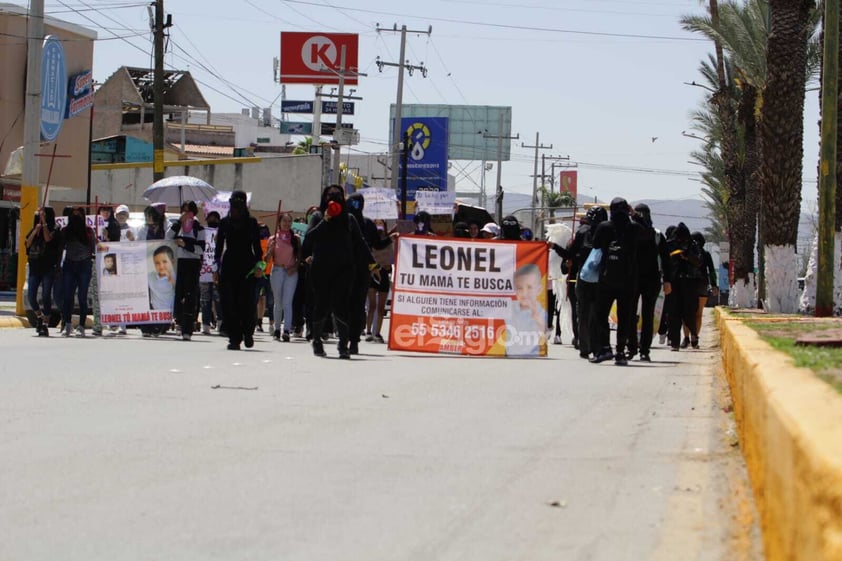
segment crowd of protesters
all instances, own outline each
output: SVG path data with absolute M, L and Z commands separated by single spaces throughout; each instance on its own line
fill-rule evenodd
M 359 352 L 359 341 L 384 343 L 382 323 L 390 290 L 396 233 L 384 221 L 365 218 L 363 195 L 346 196 L 342 186 L 332 185 L 324 188 L 319 205 L 307 210 L 303 240 L 294 230 L 292 213 L 279 214 L 274 233 L 250 214 L 243 191 L 232 192 L 229 213 L 223 217 L 212 210 L 200 224 L 196 202 L 183 202 L 178 219 L 167 220 L 163 203 L 144 208 L 144 224 L 136 231 L 128 225 L 129 207 L 99 207 L 103 226 L 97 232 L 85 224 L 85 207 L 67 207 L 67 226 L 57 229 L 54 209 L 42 208 L 25 240 L 29 259 L 28 295 L 38 336 L 48 336 L 53 303 L 61 307 L 61 336 L 84 336 L 87 316 L 92 313 L 93 336 L 101 336 L 106 328 L 123 335 L 127 326 L 101 326 L 93 263 L 97 242 L 171 240 L 176 244 L 175 254 L 161 257 L 175 274 L 174 292 L 161 296 L 174 315 L 171 323 L 138 325 L 144 337 L 156 337 L 174 328 L 188 342 L 199 328 L 204 335 L 225 335 L 230 351 L 254 346 L 254 331 L 262 331 L 266 311 L 273 340 L 287 343 L 294 337 L 310 340 L 315 356 L 327 356 L 323 343 L 335 334 L 339 358 L 347 359 Z M 548 248 L 562 257 L 562 272 L 567 278 L 565 294 L 550 295 L 550 309 L 554 300 L 567 298 L 572 306 L 573 342 L 581 357 L 596 363 L 612 360 L 622 366 L 634 357 L 649 362 L 655 330 L 655 310 L 661 291 L 665 294 L 658 333 L 674 352 L 689 346 L 698 349 L 701 316 L 709 290 L 717 291 L 716 273 L 700 232 L 692 233 L 682 222 L 662 233 L 653 227 L 649 208 L 641 203 L 632 208 L 625 199 L 615 198 L 608 207 L 593 205 L 581 219 L 579 227 L 565 247 L 548 241 Z M 499 223 L 456 220 L 452 225 L 454 238 L 532 240 L 533 234 L 513 216 L 507 216 Z M 414 236 L 434 236 L 430 214 L 422 211 L 414 215 Z M 207 256 L 213 261 L 212 274 L 200 278 L 201 265 Z M 613 307 L 616 311 L 616 337 L 612 347 L 609 319 Z M 77 297 L 79 318 L 74 331 L 72 317 Z M 89 287 L 93 294 L 93 310 L 88 310 Z M 215 232 L 215 244 L 210 244 L 209 232 Z

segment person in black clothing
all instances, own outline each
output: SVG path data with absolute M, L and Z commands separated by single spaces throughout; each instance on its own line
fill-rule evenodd
M 299 275 L 295 293 L 293 300 L 293 336 L 300 337 L 304 334 L 305 324 L 306 326 L 306 340 L 312 339 L 312 288 L 311 284 L 308 280 L 309 270 L 309 265 L 302 259 L 299 264 Z M 320 214 L 319 206 L 311 206 L 307 211 L 305 215 L 304 222 L 309 226 L 311 224 L 313 215 Z
M 349 319 L 349 353 L 353 355 L 359 354 L 359 343 L 364 331 L 366 320 L 366 312 L 365 308 L 368 292 L 372 281 L 369 267 L 370 263 L 375 263 L 372 252 L 388 246 L 391 242 L 390 238 L 381 239 L 376 226 L 372 220 L 363 216 L 364 198 L 361 193 L 353 193 L 347 198 L 346 203 L 347 212 L 354 218 L 358 225 L 367 248 L 366 252 L 360 252 L 356 255 L 355 274 L 351 295 Z
M 707 302 L 709 294 L 718 298 L 718 289 L 716 268 L 714 266 L 711 254 L 704 248 L 706 241 L 703 234 L 697 231 L 692 233 L 691 237 L 700 251 L 702 260 L 701 275 L 703 282 L 699 283 L 698 304 L 696 312 L 696 326 L 697 336 L 700 334 L 703 312 Z M 682 343 L 682 346 L 686 348 L 685 339 Z
M 185 201 L 181 206 L 181 215 L 178 221 L 172 224 L 171 228 L 167 231 L 166 238 L 176 242 L 177 271 L 176 276 L 175 297 L 173 309 L 173 317 L 180 327 L 183 340 L 187 341 L 191 340 L 198 311 L 200 288 L 199 279 L 206 243 L 206 232 L 195 217 L 199 209 L 194 201 Z
M 501 225 L 500 239 L 515 241 L 522 241 L 521 230 L 521 226 L 515 215 L 508 215 L 502 220 Z
M 670 258 L 672 297 L 671 307 L 669 311 L 669 343 L 673 351 L 678 351 L 680 347 L 682 324 L 687 326 L 690 336 L 690 341 L 694 348 L 698 348 L 698 335 L 696 327 L 696 313 L 700 288 L 704 281 L 701 274 L 702 256 L 696 244 L 692 239 L 688 227 L 683 223 L 678 223 L 672 235 L 667 241 L 667 246 Z
M 246 202 L 246 194 L 241 191 L 234 191 L 229 199 L 230 205 L 229 214 L 221 220 L 216 238 L 215 259 L 216 269 L 215 278 L 219 280 L 221 301 L 223 307 L 224 325 L 229 341 L 227 348 L 231 350 L 239 350 L 242 341 L 248 349 L 254 346 L 253 334 L 256 320 L 256 310 L 254 305 L 255 283 L 254 271 L 261 261 L 262 252 L 258 222 L 249 213 Z
M 29 304 L 36 316 L 36 335 L 45 337 L 49 335 L 48 327 L 52 309 L 53 284 L 60 255 L 56 233 L 55 210 L 51 207 L 44 207 L 38 212 L 35 225 L 25 238 L 25 242 L 29 264 L 28 289 Z M 39 307 L 37 298 L 39 285 L 42 289 L 43 309 Z
M 638 204 L 634 208 L 633 220 L 643 227 L 644 233 L 638 247 L 638 272 L 637 285 L 632 302 L 632 310 L 636 309 L 639 300 L 641 304 L 641 328 L 639 346 L 635 320 L 630 331 L 627 356 L 630 360 L 639 349 L 641 361 L 650 362 L 650 352 L 653 338 L 655 305 L 661 289 L 661 284 L 663 279 L 665 295 L 670 293 L 671 289 L 667 270 L 662 274 L 662 266 L 669 267 L 669 256 L 665 239 L 662 233 L 653 227 L 649 207 L 644 204 Z
M 350 359 L 349 342 L 352 335 L 350 314 L 359 312 L 355 300 L 352 308 L 352 294 L 361 266 L 366 273 L 370 271 L 378 277 L 377 266 L 364 239 L 356 219 L 348 212 L 343 189 L 340 185 L 331 185 L 323 189 L 319 213 L 314 214 L 302 245 L 302 257 L 310 264 L 309 277 L 313 291 L 312 345 L 315 356 L 326 356 L 322 340 L 325 325 L 332 312 L 337 331 L 339 359 Z
M 593 246 L 602 250 L 598 288 L 597 309 L 594 319 L 592 347 L 598 354 L 589 360 L 597 363 L 614 358 L 616 365 L 622 366 L 628 364 L 625 352 L 634 316 L 632 303 L 637 275 L 638 244 L 644 233 L 642 225 L 631 221 L 629 205 L 625 199 L 617 197 L 610 203 L 610 219 L 600 224 L 594 233 Z M 612 305 L 616 300 L 617 318 L 616 351 L 611 353 L 610 336 L 608 319 Z
M 568 279 L 574 279 L 574 283 L 568 282 L 568 296 L 574 309 L 573 319 L 575 346 L 577 346 L 580 358 L 589 358 L 594 349 L 591 342 L 591 334 L 593 327 L 593 318 L 597 296 L 597 285 L 580 281 L 578 275 L 593 246 L 593 235 L 598 225 L 608 219 L 607 211 L 599 205 L 589 208 L 573 238 L 566 249 L 552 243 L 552 249 L 564 259 L 569 260 Z

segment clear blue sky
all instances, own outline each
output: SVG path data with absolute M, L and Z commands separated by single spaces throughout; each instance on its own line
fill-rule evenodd
M 500 105 L 513 107 L 513 132 L 521 135 L 512 145 L 512 161 L 503 164 L 503 186 L 512 192 L 531 193 L 534 150 L 520 147 L 522 142 L 532 146 L 539 131 L 541 143 L 554 146 L 543 154 L 568 156 L 579 164 L 579 191 L 605 200 L 619 194 L 631 200 L 699 198 L 699 183 L 688 178 L 696 171 L 687 156 L 699 143 L 681 134 L 690 127 L 688 115 L 703 99 L 705 91 L 684 84 L 698 79 L 697 68 L 712 46 L 679 28 L 680 15 L 705 11 L 699 0 L 657 0 L 634 2 L 623 0 L 465 0 L 410 2 L 359 0 L 352 3 L 335 0 L 168 0 L 164 5 L 174 22 L 166 61 L 169 68 L 188 69 L 197 78 L 214 112 L 238 112 L 244 107 L 274 104 L 277 117 L 281 87 L 273 82 L 272 59 L 278 56 L 280 31 L 348 32 L 360 34 L 360 71 L 366 73 L 355 94 L 363 97 L 352 120 L 362 137 L 358 152 L 381 152 L 387 150 L 389 105 L 396 100 L 397 69 L 378 70 L 374 59 L 397 61 L 400 34 L 375 32 L 375 26 L 407 25 L 409 29 L 433 29 L 431 35 L 410 35 L 406 55 L 412 64 L 423 63 L 430 71 L 425 79 L 418 74 L 405 80 L 404 103 Z M 121 65 L 151 66 L 151 41 L 146 4 L 124 0 L 47 0 L 46 13 L 96 29 L 100 38 L 95 49 L 94 78 L 101 83 Z M 815 91 L 808 94 L 805 139 L 805 201 L 814 201 L 818 114 Z M 480 163 L 459 161 L 453 164 L 458 190 L 478 189 Z M 312 86 L 288 85 L 287 99 L 312 99 Z M 492 193 L 496 170 L 486 176 Z

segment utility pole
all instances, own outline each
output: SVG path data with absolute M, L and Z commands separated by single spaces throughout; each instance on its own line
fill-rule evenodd
M 376 63 L 381 73 L 384 66 L 398 67 L 398 78 L 395 117 L 393 129 L 393 144 L 390 148 L 392 165 L 391 178 L 391 185 L 393 189 L 398 190 L 399 177 L 398 171 L 400 153 L 403 135 L 401 130 L 403 85 L 403 76 L 405 68 L 412 75 L 415 70 L 419 70 L 424 78 L 428 73 L 422 62 L 416 66 L 411 65 L 405 60 L 406 44 L 406 33 L 431 35 L 432 31 L 432 25 L 426 31 L 412 30 L 407 30 L 406 25 L 402 25 L 399 31 L 395 23 L 392 30 L 383 29 L 377 26 L 375 30 L 379 33 L 386 31 L 400 32 L 401 36 L 399 63 L 383 62 L 377 56 Z
M 163 117 L 164 107 L 163 99 L 164 91 L 164 44 L 165 30 L 172 26 L 172 19 L 169 15 L 164 23 L 164 0 L 155 0 L 155 22 L 153 31 L 154 37 L 153 47 L 154 51 L 153 94 L 154 115 L 153 124 L 153 180 L 158 181 L 164 177 L 164 121 Z
M 340 168 L 341 156 L 340 149 L 341 143 L 336 140 L 337 136 L 342 139 L 344 135 L 341 131 L 342 125 L 345 80 L 346 75 L 351 75 L 355 77 L 368 75 L 346 69 L 346 46 L 342 45 L 340 53 L 340 62 L 338 70 L 334 70 L 326 67 L 321 67 L 321 72 L 329 72 L 339 76 L 338 85 L 336 126 L 334 130 L 334 143 L 332 183 L 339 184 L 340 178 Z M 315 102 L 321 109 L 321 98 L 317 89 L 317 98 Z
M 823 62 L 822 79 L 821 134 L 821 159 L 819 185 L 819 237 L 817 283 L 815 317 L 827 317 L 833 315 L 835 223 L 838 210 L 835 207 L 836 191 L 839 187 L 836 183 L 837 176 L 838 92 L 839 47 L 840 43 L 839 26 L 839 0 L 825 0 Z
M 498 139 L 497 160 L 497 182 L 495 203 L 496 209 L 496 216 L 498 224 L 502 222 L 503 215 L 502 206 L 504 194 L 502 184 L 502 143 L 504 139 L 511 140 L 515 140 L 519 139 L 519 134 L 512 136 L 503 134 L 503 115 L 501 111 L 498 118 L 498 131 L 497 135 L 491 135 L 486 132 L 482 135 L 484 139 Z
M 40 201 L 39 161 L 36 155 L 40 147 L 41 101 L 41 74 L 44 34 L 44 0 L 31 0 L 28 20 L 27 65 L 24 116 L 24 141 L 19 224 L 18 251 L 18 262 L 16 282 L 16 315 L 24 316 L 23 290 L 27 258 L 24 238 L 33 225 L 33 218 Z
M 535 231 L 535 208 L 538 204 L 537 195 L 537 178 L 538 158 L 539 150 L 550 150 L 553 148 L 552 144 L 545 146 L 539 143 L 539 133 L 536 131 L 536 140 L 534 146 L 530 146 L 523 143 L 520 145 L 524 148 L 535 148 L 533 179 L 532 201 L 531 220 L 531 224 L 530 226 L 533 232 Z
M 558 166 L 560 168 L 573 167 L 577 167 L 577 164 L 570 165 L 564 162 L 569 162 L 569 155 L 567 156 L 547 156 L 545 159 L 551 161 L 551 168 L 550 179 L 551 191 L 555 190 L 556 182 L 555 170 Z M 560 186 L 559 189 L 560 192 Z

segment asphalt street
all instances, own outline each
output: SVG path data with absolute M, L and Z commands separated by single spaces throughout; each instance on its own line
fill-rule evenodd
M 126 337 L 72 339 L 34 337 L 31 329 L 0 329 L 0 560 L 293 560 L 297 561 L 498 560 L 731 560 L 735 534 L 753 530 L 735 529 L 731 519 L 744 484 L 739 450 L 729 443 L 729 417 L 718 394 L 718 352 L 713 324 L 706 318 L 701 350 L 674 353 L 663 347 L 654 348 L 651 363 L 589 365 L 570 345 L 550 345 L 549 358 L 527 360 L 467 358 L 390 352 L 383 344 L 361 343 L 361 354 L 350 361 L 339 361 L 332 341 L 326 359 L 315 358 L 304 339 L 280 344 L 261 334 L 253 351 L 227 351 L 222 338 L 196 335 L 191 343 L 172 336 L 146 340 L 131 330 Z

